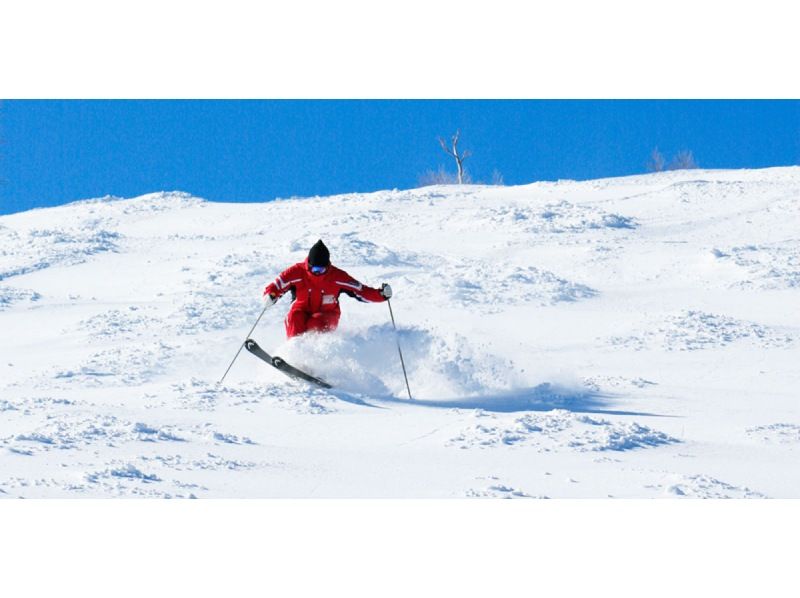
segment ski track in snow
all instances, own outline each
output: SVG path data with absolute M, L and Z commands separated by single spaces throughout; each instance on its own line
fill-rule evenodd
M 704 441 L 683 435 L 684 420 L 703 419 L 705 428 L 730 430 L 728 444 L 738 442 L 778 471 L 800 441 L 800 421 L 786 415 L 787 408 L 729 421 L 712 395 L 680 394 L 687 374 L 662 365 L 671 353 L 693 352 L 700 367 L 745 370 L 753 355 L 770 354 L 757 385 L 740 391 L 795 398 L 799 380 L 788 365 L 800 328 L 792 310 L 800 284 L 800 241 L 796 239 L 800 170 L 790 168 L 759 171 L 692 171 L 586 182 L 562 181 L 515 187 L 438 187 L 253 204 L 215 204 L 176 191 L 130 199 L 108 197 L 0 218 L 0 326 L 5 332 L 0 374 L 0 494 L 5 497 L 92 496 L 180 498 L 227 496 L 381 495 L 385 488 L 419 488 L 399 494 L 491 498 L 628 495 L 703 498 L 761 498 L 772 494 L 799 496 L 791 480 L 773 493 L 727 483 L 701 471 Z M 392 283 L 399 330 L 392 329 L 385 307 L 359 305 L 344 296 L 341 329 L 333 334 L 282 341 L 286 299 L 267 312 L 255 335 L 271 352 L 335 384 L 330 392 L 292 381 L 244 353 L 223 385 L 216 382 L 260 310 L 260 292 L 284 267 L 301 260 L 317 238 L 324 238 L 337 264 L 367 284 Z M 388 457 L 409 467 L 359 486 L 351 473 L 379 471 Z M 409 404 L 396 355 L 401 342 L 416 401 Z M 660 464 L 658 481 L 627 463 L 644 455 Z M 580 463 L 610 468 L 600 483 L 570 470 Z M 554 470 L 544 494 L 532 469 Z M 761 292 L 770 292 L 771 310 L 758 308 Z M 694 458 L 681 460 L 670 447 L 681 447 Z M 434 463 L 450 476 L 418 469 Z M 726 378 L 703 383 L 728 389 Z M 742 298 L 735 315 L 730 297 Z

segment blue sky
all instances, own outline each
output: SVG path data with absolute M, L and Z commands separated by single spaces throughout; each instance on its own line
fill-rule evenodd
M 466 164 L 475 180 L 490 181 L 496 168 L 508 184 L 523 184 L 538 180 L 585 179 L 641 173 L 655 145 L 668 157 L 682 149 L 691 150 L 701 168 L 749 168 L 800 164 L 800 101 L 559 100 L 327 101 L 125 101 L 35 101 L 9 100 L 0 103 L 0 214 L 107 195 L 128 197 L 159 190 L 182 190 L 215 201 L 263 201 L 276 198 L 415 187 L 424 171 L 453 166 L 436 141 L 461 129 L 461 147 L 474 153 Z

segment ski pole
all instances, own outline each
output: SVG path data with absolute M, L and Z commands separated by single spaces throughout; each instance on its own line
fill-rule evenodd
M 268 302 L 267 303 L 245 339 L 240 346 L 237 352 L 222 378 L 220 379 L 219 383 L 222 383 L 230 370 L 233 364 L 238 357 L 247 339 L 249 338 L 267 309 L 269 307 L 274 304 Z
M 396 337 L 397 346 L 402 367 L 404 375 L 405 383 L 407 388 L 409 399 L 413 400 L 410 389 L 403 357 L 396 326 L 390 301 L 391 300 L 387 299 L 387 304 L 389 308 L 391 318 Z

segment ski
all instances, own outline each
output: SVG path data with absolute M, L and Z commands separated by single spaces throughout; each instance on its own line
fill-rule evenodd
M 252 339 L 248 338 L 244 344 L 245 348 L 251 353 L 277 369 L 286 375 L 292 378 L 297 379 L 325 388 L 332 388 L 332 386 L 319 378 L 315 377 L 300 370 L 289 364 L 281 358 L 277 356 L 271 356 L 265 351 Z

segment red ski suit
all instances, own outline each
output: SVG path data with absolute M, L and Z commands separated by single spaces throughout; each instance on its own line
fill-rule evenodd
M 311 330 L 322 332 L 336 330 L 340 316 L 339 295 L 344 293 L 364 302 L 382 302 L 386 300 L 380 290 L 363 285 L 342 270 L 330 265 L 324 274 L 315 275 L 310 272 L 307 260 L 291 266 L 284 271 L 270 284 L 264 289 L 264 295 L 272 294 L 278 298 L 291 290 L 293 303 L 285 319 L 286 335 L 290 338 Z

